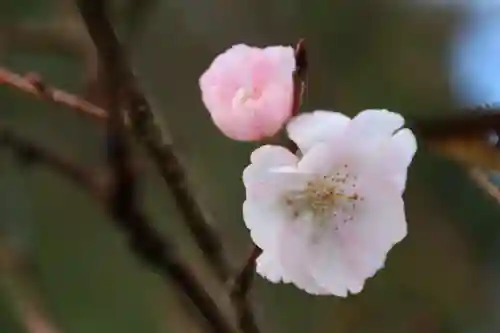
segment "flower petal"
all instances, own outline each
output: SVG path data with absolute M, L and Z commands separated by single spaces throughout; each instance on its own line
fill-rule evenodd
M 262 173 L 268 172 L 270 168 L 276 167 L 296 165 L 298 158 L 288 150 L 280 146 L 264 145 L 253 151 L 250 157 L 251 163 L 250 165 L 246 167 L 243 173 L 243 181 L 246 186 L 254 180 L 260 180 Z
M 265 145 L 260 147 L 253 151 L 250 157 L 251 163 L 258 164 L 264 167 L 274 167 L 288 165 L 294 165 L 297 161 L 297 157 L 288 150 L 280 146 Z
M 329 141 L 341 134 L 346 128 L 349 123 L 350 118 L 341 113 L 328 111 L 319 110 L 308 113 L 304 113 L 292 119 L 287 126 L 287 131 L 290 138 L 293 141 L 297 144 L 302 153 L 306 153 L 311 147 L 317 143 Z
M 281 264 L 283 276 L 283 282 L 288 283 L 292 283 L 297 287 L 311 294 L 318 295 L 326 295 L 331 293 L 328 290 L 318 285 L 311 274 L 308 268 L 311 259 L 310 242 L 314 235 L 317 229 L 313 222 L 311 215 L 305 214 L 284 225 L 281 231 L 279 239 L 279 247 L 277 251 L 278 260 Z
M 307 180 L 306 176 L 298 173 L 294 165 L 297 161 L 297 157 L 284 148 L 276 146 L 267 145 L 256 149 L 251 155 L 251 164 L 243 171 L 243 179 L 246 190 L 246 199 L 243 205 L 243 216 L 246 226 L 250 229 L 252 239 L 258 246 L 264 250 L 272 248 L 276 246 L 276 238 L 282 226 L 290 217 L 290 213 L 287 209 L 284 198 L 284 192 L 302 188 Z
M 311 248 L 312 252 L 311 259 L 309 263 L 309 269 L 312 275 L 319 285 L 327 290 L 332 294 L 341 297 L 347 297 L 349 288 L 349 286 L 353 284 L 344 263 L 342 250 L 336 242 L 336 238 L 331 230 L 323 230 L 322 238 L 315 243 Z
M 227 136 L 235 140 L 246 141 L 258 141 L 276 134 L 292 116 L 291 108 L 293 92 L 293 73 L 295 66 L 294 52 L 292 48 L 280 46 L 265 48 L 252 47 L 242 44 L 237 44 L 216 57 L 209 67 L 200 77 L 199 84 L 203 102 L 208 110 L 215 125 Z
M 278 245 L 280 231 L 287 222 L 288 216 L 286 215 L 281 203 L 277 200 L 266 202 L 262 200 L 247 200 L 243 204 L 243 218 L 246 225 L 250 232 L 251 238 L 255 244 L 265 251 L 273 251 Z
M 282 76 L 288 82 L 296 66 L 294 50 L 291 46 L 271 46 L 263 49 L 263 54 L 271 60 L 276 64 L 275 69 L 279 69 Z
M 385 161 L 392 165 L 392 169 L 387 171 L 390 173 L 393 169 L 395 174 L 393 179 L 400 191 L 404 191 L 406 184 L 407 170 L 417 150 L 417 142 L 414 135 L 410 129 L 405 128 L 397 132 L 393 137 L 390 143 Z
M 360 193 L 365 199 L 357 205 L 354 220 L 346 226 L 347 230 L 352 228 L 351 232 L 359 236 L 360 241 L 369 246 L 373 253 L 377 253 L 386 254 L 397 243 L 404 239 L 407 234 L 407 225 L 404 207 L 404 202 L 398 189 L 386 179 L 373 176 L 360 179 Z
M 378 177 L 382 177 L 391 180 L 401 193 L 404 191 L 406 186 L 407 170 L 417 149 L 417 144 L 415 136 L 410 129 L 404 128 L 406 129 L 399 130 L 393 137 L 381 144 L 377 154 L 373 162 L 370 166 L 372 172 L 378 174 Z
M 396 158 L 401 169 L 407 169 L 410 164 L 417 149 L 417 142 L 415 137 L 412 131 L 408 128 L 404 128 L 396 133 L 393 137 L 391 141 L 392 145 L 392 149 L 394 154 L 395 160 Z
M 378 177 L 374 174 L 362 174 L 358 180 L 357 187 L 357 192 L 363 199 L 352 206 L 354 210 L 348 213 L 353 219 L 335 219 L 324 227 L 321 238 L 312 257 L 317 258 L 311 265 L 314 278 L 323 287 L 342 295 L 348 290 L 351 293 L 357 293 L 362 290 L 366 279 L 371 277 L 384 266 L 387 254 L 392 247 L 407 235 L 407 226 L 403 202 L 400 191 L 386 178 Z
M 280 262 L 271 256 L 269 251 L 264 251 L 256 260 L 256 270 L 258 274 L 270 281 L 274 283 L 282 282 L 283 275 L 282 268 Z
M 365 110 L 361 112 L 353 118 L 349 125 L 349 134 L 362 140 L 370 140 L 375 138 L 391 136 L 393 133 L 404 125 L 404 119 L 400 114 L 386 110 L 376 110 Z

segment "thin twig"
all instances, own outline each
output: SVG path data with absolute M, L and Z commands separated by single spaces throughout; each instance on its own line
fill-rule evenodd
M 244 332 L 251 332 L 258 333 L 259 329 L 256 325 L 254 315 L 249 303 L 248 296 L 250 290 L 252 286 L 255 274 L 255 269 L 256 259 L 261 255 L 262 251 L 258 246 L 254 245 L 251 252 L 242 268 L 239 272 L 235 280 L 230 287 L 230 296 L 235 309 L 238 322 L 240 329 Z
M 300 39 L 296 45 L 295 50 L 295 60 L 296 66 L 295 70 L 293 74 L 293 95 L 292 112 L 292 116 L 295 116 L 299 113 L 302 102 L 303 95 L 306 88 L 306 78 L 309 65 L 308 60 L 306 48 L 304 39 Z
M 143 214 L 135 212 L 134 220 L 126 227 L 130 228 L 130 241 L 135 253 L 142 257 L 146 257 L 146 262 L 150 264 L 164 277 L 172 276 L 174 280 L 196 304 L 202 303 L 204 307 L 210 308 L 215 306 L 187 266 L 178 259 L 170 245 L 164 242 L 161 237 L 150 225 Z M 67 178 L 73 182 L 79 187 L 84 189 L 96 198 L 115 218 L 117 214 L 112 206 L 102 199 L 106 197 L 105 189 L 92 177 L 91 173 L 77 165 L 67 158 L 57 154 L 11 131 L 4 127 L 0 127 L 0 147 L 11 149 L 20 159 L 23 163 L 30 164 L 37 163 L 46 165 L 54 172 Z M 213 332 L 232 332 L 220 324 Z
M 4 126 L 0 125 L 0 147 L 11 149 L 20 159 L 25 164 L 40 163 L 48 166 L 55 172 L 64 176 L 94 196 L 98 196 L 102 195 L 102 187 L 88 170 L 82 168 L 66 157 L 57 154 L 41 146 L 22 137 Z
M 106 16 L 105 0 L 78 0 L 78 6 L 90 36 L 93 40 L 98 51 L 101 69 L 103 70 L 110 114 L 108 126 L 108 160 L 114 176 L 113 190 L 110 194 L 110 204 L 111 212 L 117 223 L 128 235 L 132 250 L 165 277 L 174 281 L 191 300 L 208 322 L 213 333 L 229 333 L 234 331 L 230 325 L 207 292 L 190 271 L 182 264 L 170 245 L 162 239 L 158 233 L 154 230 L 139 206 L 137 198 L 137 184 L 134 169 L 131 164 L 130 149 L 121 111 L 120 96 L 127 95 L 130 76 L 126 70 L 121 53 L 121 48 L 114 42 L 114 32 Z M 111 39 L 111 45 L 105 44 Z
M 479 186 L 491 196 L 496 202 L 500 204 L 500 189 L 491 182 L 488 178 L 487 172 L 478 168 L 473 168 L 468 171 L 470 176 L 476 183 Z
M 16 312 L 20 320 L 28 333 L 62 333 L 61 329 L 54 323 L 43 306 L 40 294 L 34 284 L 31 268 L 31 264 L 20 251 L 5 243 L 2 238 L 0 248 L 0 269 L 6 292 L 10 297 L 15 307 Z
M 95 17 L 89 19 L 89 29 L 95 30 L 93 38 L 97 49 L 103 54 L 115 54 L 116 67 L 120 71 L 123 87 L 122 95 L 127 102 L 126 104 L 135 136 L 145 147 L 147 151 L 173 195 L 174 200 L 185 218 L 186 224 L 213 270 L 222 281 L 226 280 L 229 275 L 229 269 L 223 254 L 222 246 L 207 217 L 197 201 L 194 193 L 189 185 L 186 173 L 172 147 L 162 136 L 161 131 L 155 123 L 154 114 L 146 98 L 142 92 L 124 54 L 120 43 L 107 16 L 101 13 L 95 13 Z
M 457 136 L 461 137 L 487 133 L 488 130 L 500 130 L 500 108 L 493 106 L 476 108 L 459 110 L 449 114 L 424 118 L 408 119 L 408 125 L 420 139 L 427 140 L 452 138 Z M 34 96 L 43 99 L 66 106 L 95 120 L 101 121 L 107 119 L 107 111 L 75 95 L 44 83 L 40 76 L 34 74 L 22 75 L 0 66 L 0 84 L 7 85 Z M 135 124 L 140 127 L 140 132 L 147 132 L 146 127 L 155 126 L 154 133 L 158 133 L 151 111 L 141 110 L 141 103 L 137 103 L 137 119 L 143 121 L 145 125 Z M 158 138 L 148 140 L 156 141 L 157 151 L 170 149 L 173 147 L 162 148 L 166 143 L 160 143 Z M 297 83 L 295 91 L 303 91 L 306 85 Z M 297 109 L 298 94 L 294 92 L 294 108 Z M 157 157 L 158 160 L 169 160 L 171 157 Z M 144 100 L 145 106 L 150 109 Z M 306 53 L 297 52 L 298 55 Z M 307 65 L 306 60 L 303 64 Z M 450 109 L 448 113 L 454 110 Z M 146 134 L 153 136 L 157 135 Z M 157 152 L 158 155 L 163 155 Z
M 40 77 L 34 74 L 31 74 L 24 76 L 19 75 L 5 68 L 0 67 L 0 84 L 8 85 L 39 98 L 51 101 L 55 103 L 64 105 L 84 115 L 97 120 L 105 120 L 107 117 L 107 112 L 104 110 L 75 95 L 69 93 L 44 84 Z

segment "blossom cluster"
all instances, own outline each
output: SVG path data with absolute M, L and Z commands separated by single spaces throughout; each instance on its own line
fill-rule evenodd
M 403 199 L 408 169 L 418 146 L 411 130 L 404 127 L 404 119 L 400 114 L 384 110 L 364 110 L 351 119 L 342 113 L 320 110 L 295 115 L 292 109 L 294 92 L 293 75 L 296 66 L 293 48 L 281 46 L 258 48 L 240 44 L 233 47 L 216 57 L 199 81 L 203 101 L 217 127 L 228 137 L 240 141 L 263 141 L 285 128 L 289 138 L 299 148 L 295 152 L 281 146 L 264 145 L 256 149 L 250 156 L 250 164 L 242 171 L 246 197 L 243 206 L 243 218 L 253 241 L 263 251 L 256 261 L 256 270 L 263 277 L 274 283 L 290 283 L 311 294 L 345 296 L 358 293 L 363 289 L 365 282 L 384 266 L 389 250 L 407 236 L 407 225 Z

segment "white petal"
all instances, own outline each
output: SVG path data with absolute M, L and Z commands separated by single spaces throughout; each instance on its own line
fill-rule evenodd
M 299 159 L 295 155 L 288 150 L 282 147 L 278 146 L 269 145 L 265 145 L 260 147 L 253 151 L 250 157 L 251 164 L 252 168 L 244 171 L 243 178 L 244 183 L 245 183 L 252 178 L 253 169 L 257 172 L 268 169 L 272 167 L 277 167 L 291 165 L 295 165 Z
M 401 194 L 406 186 L 407 170 L 417 149 L 417 144 L 416 139 L 411 130 L 405 128 L 405 129 L 400 130 L 391 138 L 382 142 L 377 150 L 377 154 L 373 155 L 373 159 L 370 163 L 365 157 L 367 167 L 366 170 L 376 175 L 376 177 L 381 177 L 390 180 L 399 190 Z
M 402 169 L 406 169 L 410 164 L 417 149 L 417 142 L 415 137 L 411 130 L 407 128 L 404 128 L 396 133 L 391 140 L 392 148 L 396 162 Z
M 283 268 L 279 258 L 275 256 L 271 255 L 269 251 L 265 251 L 256 259 L 256 270 L 259 275 L 273 283 L 277 283 L 281 282 L 288 283 L 293 283 L 298 288 L 303 290 L 312 295 L 328 295 L 329 293 L 326 289 L 319 287 L 308 273 L 302 267 L 300 271 L 286 272 Z
M 281 282 L 283 277 L 282 268 L 280 262 L 275 257 L 271 256 L 269 251 L 263 251 L 263 253 L 257 258 L 256 263 L 256 270 L 258 274 L 270 281 L 274 283 Z
M 309 113 L 301 114 L 290 121 L 287 126 L 287 131 L 291 140 L 295 142 L 303 153 L 307 152 L 314 144 L 331 140 L 342 134 L 351 119 L 343 114 L 336 112 L 319 110 Z
M 288 150 L 280 146 L 265 145 L 260 147 L 253 151 L 250 157 L 251 163 L 262 165 L 269 167 L 276 166 L 290 165 L 296 163 L 297 157 Z
M 268 202 L 255 200 L 247 200 L 243 204 L 243 218 L 246 225 L 250 232 L 251 238 L 255 244 L 265 251 L 271 251 L 278 246 L 279 236 L 280 231 L 287 222 L 288 217 L 284 209 L 277 200 Z
M 331 225 L 323 231 L 322 237 L 316 246 L 315 253 L 311 256 L 316 259 L 312 262 L 311 267 L 315 280 L 323 287 L 338 295 L 344 295 L 348 292 L 355 293 L 362 291 L 366 279 L 371 277 L 384 266 L 387 254 L 392 247 L 407 235 L 407 225 L 404 210 L 404 204 L 398 189 L 386 179 L 369 175 L 361 175 L 358 185 L 358 193 L 363 197 L 363 201 L 357 201 L 355 209 L 351 214 L 354 220 L 333 220 Z
M 393 133 L 404 125 L 404 119 L 400 114 L 386 110 L 364 110 L 354 117 L 349 124 L 349 134 L 357 138 L 364 140 L 370 140 L 375 138 L 391 136 Z
M 303 189 L 310 176 L 297 172 L 293 167 L 280 167 L 269 170 L 263 170 L 259 173 L 255 172 L 252 179 L 245 184 L 246 188 L 246 199 L 243 205 L 243 218 L 246 225 L 251 231 L 251 236 L 255 244 L 264 250 L 269 250 L 277 247 L 279 234 L 283 225 L 287 223 L 292 217 L 292 212 L 286 204 L 285 197 L 287 192 Z
M 358 239 L 366 245 L 370 247 L 372 253 L 377 254 L 386 254 L 397 243 L 404 239 L 407 234 L 407 225 L 404 207 L 404 202 L 398 189 L 386 180 L 380 177 L 371 177 L 360 180 L 360 194 L 364 197 L 364 201 L 359 203 L 356 207 L 354 218 L 346 227 L 346 229 L 351 229 L 351 232 L 356 235 Z
M 355 278 L 358 283 L 358 291 L 354 287 L 349 290 L 354 293 L 361 291 L 365 280 L 375 275 L 377 271 L 384 267 L 387 251 L 380 250 L 381 248 L 374 246 L 374 242 L 369 238 L 367 239 L 368 234 L 359 232 L 356 228 L 348 226 L 344 228 L 339 228 L 337 239 L 338 246 L 343 254 L 343 259 L 345 266 L 351 277 Z M 356 223 L 356 221 L 351 221 L 351 223 Z
M 250 157 L 251 163 L 243 172 L 243 181 L 245 185 L 249 184 L 256 179 L 260 179 L 262 173 L 268 172 L 271 168 L 284 166 L 295 165 L 299 159 L 296 156 L 286 149 L 280 146 L 264 145 L 253 151 Z
M 297 164 L 298 158 L 285 148 L 277 146 L 265 145 L 255 150 L 251 155 L 251 164 L 246 167 L 243 172 L 243 182 L 247 190 L 247 196 L 260 197 L 265 201 L 270 196 L 274 196 L 282 189 L 277 185 L 288 183 L 289 179 L 293 180 L 294 176 L 288 175 L 295 170 L 291 167 Z M 284 171 L 280 174 L 276 174 L 275 171 Z M 290 166 L 287 170 L 282 168 Z
M 319 285 L 327 290 L 332 294 L 341 297 L 347 297 L 349 286 L 352 284 L 351 279 L 343 261 L 341 249 L 336 242 L 336 239 L 333 234 L 329 232 L 325 232 L 322 239 L 313 246 L 313 252 L 309 266 L 312 275 Z
M 410 129 L 405 128 L 397 132 L 393 137 L 389 145 L 387 155 L 383 160 L 392 165 L 392 168 L 388 171 L 389 175 L 393 169 L 394 174 L 393 179 L 400 191 L 404 191 L 406 184 L 407 170 L 417 149 L 417 142 L 414 135 Z
M 378 134 L 389 135 L 394 133 L 397 129 L 401 128 L 404 124 L 404 118 L 400 114 L 386 110 L 369 109 L 360 112 L 352 119 L 351 126 L 356 127 L 357 130 L 366 134 Z
M 288 283 L 292 283 L 297 287 L 311 294 L 318 295 L 326 295 L 331 293 L 328 290 L 319 286 L 314 279 L 309 270 L 309 263 L 311 259 L 310 243 L 311 239 L 318 230 L 309 216 L 306 215 L 299 218 L 286 224 L 282 230 L 280 236 L 280 246 L 277 254 L 282 268 L 283 278 L 283 282 Z
M 319 143 L 315 145 L 302 157 L 297 166 L 299 172 L 308 173 L 313 173 L 326 175 L 336 168 L 342 166 L 350 160 L 353 153 L 352 147 L 346 142 L 345 137 L 340 137 L 337 139 L 327 143 Z M 362 155 L 362 153 L 356 155 Z
M 290 217 L 290 212 L 285 204 L 284 193 L 291 190 L 302 188 L 307 180 L 305 176 L 296 172 L 294 165 L 297 161 L 297 157 L 284 148 L 276 146 L 267 145 L 259 148 L 254 151 L 251 156 L 251 164 L 243 171 L 243 179 L 246 189 L 246 199 L 243 205 L 243 216 L 246 226 L 250 229 L 252 238 L 254 243 L 264 250 L 272 249 L 277 243 L 278 232 Z
M 300 172 L 294 167 L 282 167 L 267 169 L 262 169 L 254 165 L 249 165 L 244 171 L 246 194 L 247 199 L 251 199 L 261 201 L 271 201 L 283 196 L 284 192 L 302 189 L 305 185 L 309 178 L 307 174 Z

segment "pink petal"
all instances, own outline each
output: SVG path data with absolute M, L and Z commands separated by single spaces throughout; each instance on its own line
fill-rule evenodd
M 201 76 L 199 82 L 203 101 L 215 124 L 225 135 L 235 140 L 250 141 L 256 141 L 275 135 L 291 116 L 291 109 L 293 90 L 292 74 L 294 70 L 295 62 L 293 49 L 289 47 L 272 47 L 262 49 L 241 44 L 234 46 L 215 58 L 207 70 Z

